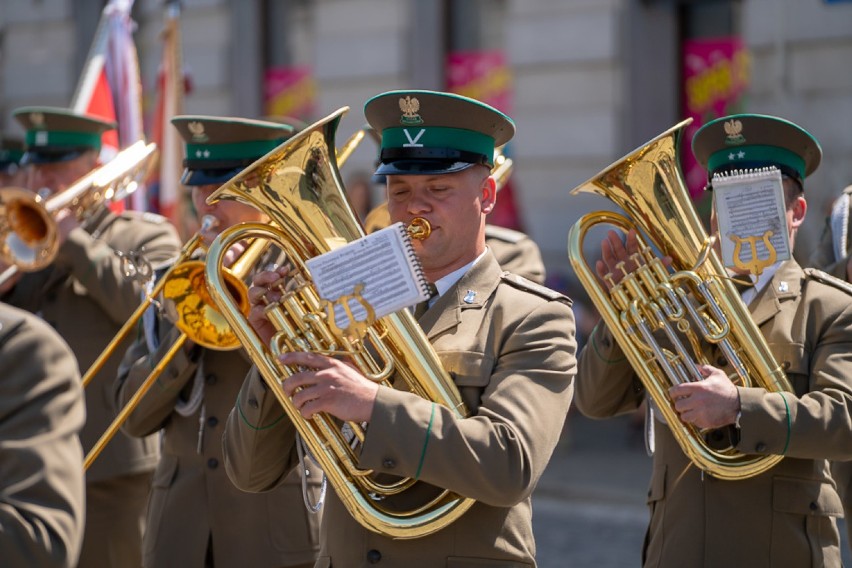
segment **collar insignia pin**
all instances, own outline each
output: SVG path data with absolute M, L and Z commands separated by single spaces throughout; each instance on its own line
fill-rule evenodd
M 476 293 L 475 291 L 471 290 L 467 290 L 467 291 L 463 299 L 463 301 L 467 304 L 471 304 L 475 301 Z
M 779 284 L 778 288 L 779 292 L 787 292 L 789 288 L 788 283 L 785 281 L 781 281 Z

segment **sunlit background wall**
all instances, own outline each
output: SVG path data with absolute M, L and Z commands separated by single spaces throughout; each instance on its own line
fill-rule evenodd
M 255 117 L 284 116 L 310 122 L 346 105 L 352 108 L 338 131 L 340 142 L 364 124 L 363 102 L 381 91 L 400 88 L 450 89 L 495 104 L 516 119 L 517 135 L 506 151 L 516 164 L 510 185 L 501 194 L 501 209 L 494 221 L 527 231 L 540 244 L 552 283 L 557 287 L 571 283 L 565 250 L 568 229 L 583 212 L 610 207 L 600 197 L 569 197 L 569 190 L 630 150 L 690 115 L 697 125 L 721 114 L 740 111 L 780 115 L 804 126 L 821 141 L 824 163 L 805 186 L 811 208 L 796 253 L 804 259 L 821 231 L 832 199 L 852 180 L 852 2 L 820 0 L 716 0 L 186 0 L 180 3 L 183 57 L 190 89 L 185 98 L 185 113 Z M 98 0 L 0 0 L 0 132 L 9 137 L 21 135 L 10 114 L 15 107 L 37 104 L 67 106 L 76 86 L 104 3 Z M 161 0 L 136 0 L 133 9 L 146 109 L 150 113 L 156 87 L 165 6 Z M 344 168 L 344 178 L 373 167 L 376 145 L 366 140 Z M 699 183 L 691 165 L 683 163 L 691 187 Z

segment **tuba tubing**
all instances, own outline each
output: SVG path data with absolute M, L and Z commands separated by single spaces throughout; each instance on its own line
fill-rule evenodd
M 419 506 L 406 510 L 393 510 L 381 497 L 392 496 L 422 483 L 405 477 L 388 484 L 357 466 L 357 455 L 342 434 L 336 420 L 322 413 L 309 420 L 304 419 L 281 387 L 282 380 L 298 370 L 282 366 L 276 355 L 286 350 L 311 350 L 331 355 L 346 352 L 366 376 L 382 377 L 394 373 L 397 381 L 404 381 L 415 394 L 448 408 L 461 418 L 469 414 L 457 389 L 416 321 L 405 309 L 373 322 L 364 338 L 337 337 L 327 323 L 304 261 L 364 235 L 363 231 L 346 198 L 334 155 L 334 133 L 346 106 L 304 130 L 244 170 L 208 198 L 208 203 L 227 198 L 254 206 L 271 218 L 271 224 L 246 223 L 224 230 L 211 245 L 208 252 L 206 276 L 212 295 L 248 354 L 353 518 L 368 530 L 396 539 L 418 538 L 439 531 L 463 515 L 476 501 L 439 488 Z M 235 305 L 222 281 L 221 267 L 223 256 L 233 242 L 247 237 L 271 241 L 283 250 L 300 277 L 295 291 L 289 289 L 279 304 L 267 306 L 267 316 L 280 332 L 269 346 L 262 341 Z M 358 441 L 363 441 L 364 432 L 359 425 L 349 423 Z M 365 360 L 375 352 L 389 356 L 387 361 Z M 368 339 L 375 349 L 368 348 Z
M 731 448 L 721 450 L 712 448 L 698 429 L 681 421 L 668 394 L 669 387 L 685 380 L 694 380 L 688 376 L 672 376 L 666 368 L 669 364 L 658 357 L 649 363 L 650 347 L 644 339 L 639 339 L 629 325 L 648 304 L 667 305 L 665 298 L 649 299 L 657 292 L 646 284 L 633 284 L 637 299 L 631 299 L 616 286 L 612 295 L 600 281 L 583 254 L 587 231 L 598 225 L 613 225 L 625 231 L 636 229 L 641 245 L 650 249 L 642 238 L 646 235 L 661 254 L 672 259 L 673 274 L 661 269 L 663 263 L 652 265 L 666 290 L 689 289 L 694 295 L 705 297 L 712 306 L 708 311 L 721 313 L 721 334 L 704 334 L 703 340 L 720 345 L 732 364 L 742 385 L 762 387 L 771 392 L 793 392 L 792 386 L 774 357 L 720 260 L 691 203 L 678 167 L 677 146 L 681 133 L 692 120 L 688 118 L 611 165 L 596 176 L 572 190 L 572 194 L 588 192 L 608 198 L 624 211 L 626 215 L 605 211 L 593 212 L 582 217 L 569 231 L 568 256 L 581 284 L 587 292 L 652 399 L 663 415 L 682 450 L 698 468 L 718 478 L 729 480 L 745 479 L 765 472 L 779 462 L 784 456 L 745 454 Z M 667 316 L 650 324 L 665 330 Z

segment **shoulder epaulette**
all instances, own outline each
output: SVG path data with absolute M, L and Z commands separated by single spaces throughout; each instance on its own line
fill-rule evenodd
M 805 268 L 804 271 L 807 277 L 814 279 L 838 289 L 852 296 L 852 284 L 831 275 L 821 270 L 813 268 Z
M 526 234 L 512 229 L 494 225 L 486 225 L 485 232 L 486 238 L 495 238 L 502 241 L 514 244 L 528 237 Z
M 532 293 L 551 301 L 562 301 L 572 305 L 572 300 L 563 294 L 547 287 L 536 283 L 528 279 L 510 272 L 503 271 L 500 279 L 518 289 L 524 290 Z

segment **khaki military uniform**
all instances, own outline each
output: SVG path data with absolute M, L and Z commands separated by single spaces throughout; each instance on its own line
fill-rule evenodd
M 40 320 L 25 312 L 0 303 L 0 564 L 7 566 L 73 567 L 79 555 L 83 532 L 84 508 L 83 457 L 78 435 L 86 416 L 76 362 L 67 345 Z
M 532 532 L 530 496 L 557 443 L 572 395 L 575 360 L 574 320 L 567 298 L 513 275 L 503 273 L 492 254 L 487 254 L 421 317 L 420 323 L 446 369 L 452 376 L 473 416 L 459 420 L 448 410 L 407 392 L 380 387 L 360 458 L 360 466 L 380 472 L 419 479 L 478 501 L 454 523 L 434 534 L 411 540 L 395 540 L 370 532 L 354 520 L 331 490 L 328 496 L 321 529 L 321 554 L 316 566 L 342 568 L 380 563 L 389 566 L 535 566 L 535 545 Z M 256 492 L 276 485 L 292 464 L 294 426 L 283 415 L 275 399 L 253 371 L 242 388 L 238 404 L 229 417 L 224 442 L 228 473 L 239 487 Z M 392 508 L 397 499 L 387 498 Z M 433 489 L 421 483 L 422 491 Z
M 486 225 L 485 230 L 486 243 L 503 269 L 528 279 L 539 284 L 543 284 L 545 280 L 545 268 L 538 245 L 526 234 L 510 229 L 493 225 Z
M 723 481 L 701 473 L 684 455 L 667 426 L 655 423 L 656 449 L 648 497 L 651 517 L 643 553 L 644 567 L 804 567 L 841 565 L 836 519 L 843 511 L 829 472 L 828 460 L 852 458 L 852 429 L 848 428 L 852 406 L 852 305 L 846 284 L 817 271 L 803 270 L 793 261 L 786 261 L 748 307 L 776 359 L 783 367 L 795 390 L 795 396 L 769 393 L 760 388 L 739 388 L 742 409 L 739 451 L 762 455 L 785 453 L 786 457 L 768 472 L 745 480 Z M 645 394 L 607 328 L 599 326 L 580 356 L 576 398 L 578 408 L 588 416 L 602 418 L 636 410 Z M 715 365 L 730 372 L 730 367 L 715 349 L 707 354 Z
M 144 565 L 152 568 L 203 566 L 207 553 L 215 568 L 259 568 L 313 564 L 319 548 L 319 515 L 308 512 L 304 502 L 299 468 L 295 469 L 279 487 L 266 493 L 252 494 L 238 490 L 226 476 L 222 451 L 222 434 L 228 413 L 234 406 L 241 384 L 252 364 L 243 351 L 217 351 L 194 346 L 191 351 L 181 348 L 123 426 L 130 435 L 144 437 L 162 429 L 162 457 L 154 477 L 144 541 Z M 159 324 L 161 341 L 155 355 L 150 357 L 146 339 L 142 338 L 128 351 L 119 374 L 120 403 L 123 407 L 177 339 L 181 332 L 162 319 Z M 307 459 L 308 499 L 313 503 L 318 501 L 321 471 Z M 178 412 L 176 407 L 187 404 L 193 390 L 200 387 L 204 393 L 197 407 Z
M 25 274 L 5 299 L 8 303 L 38 314 L 66 340 L 76 356 L 80 369 L 86 371 L 141 302 L 142 288 L 140 284 L 125 275 L 121 260 L 116 252 L 144 251 L 145 257 L 154 264 L 163 263 L 177 254 L 181 245 L 176 231 L 166 219 L 156 215 L 131 212 L 115 214 L 102 207 L 92 218 L 85 229 L 74 229 L 61 247 L 53 264 L 42 271 Z M 80 566 L 116 566 L 127 568 L 135 564 L 125 559 L 138 556 L 150 477 L 158 459 L 157 438 L 135 439 L 120 434 L 111 442 L 87 472 L 87 530 Z M 125 341 L 86 389 L 86 423 L 81 433 L 84 452 L 89 450 L 113 420 L 112 385 L 122 353 L 130 344 Z

